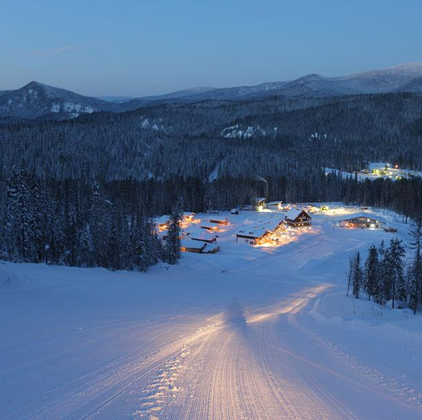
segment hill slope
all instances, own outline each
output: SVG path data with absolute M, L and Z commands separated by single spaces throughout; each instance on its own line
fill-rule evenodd
M 62 89 L 56 88 L 37 82 L 32 82 L 17 90 L 9 91 L 2 95 L 0 93 L 0 117 L 17 117 L 21 118 L 32 119 L 47 115 L 54 119 L 59 119 L 74 118 L 84 113 L 91 113 L 101 111 L 108 111 L 115 112 L 119 111 L 119 107 L 114 104 L 107 103 L 98 99 L 87 97 Z

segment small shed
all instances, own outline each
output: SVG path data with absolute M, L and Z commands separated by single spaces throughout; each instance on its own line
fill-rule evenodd
M 348 216 L 350 217 L 339 221 L 339 226 L 348 228 L 353 229 L 353 228 L 372 229 L 376 229 L 384 227 L 385 221 L 378 217 L 370 215 L 366 213 L 359 213 Z
M 192 240 L 188 239 L 182 239 L 181 242 L 181 251 L 183 252 L 200 253 L 203 251 L 207 244 L 205 242 Z
M 287 224 L 291 226 L 296 227 L 310 226 L 311 224 L 311 217 L 308 213 L 308 212 L 302 209 L 290 209 L 285 215 L 285 220 Z
M 209 220 L 209 221 L 211 224 L 224 225 L 229 225 L 229 219 L 227 218 L 222 218 L 214 217 Z
M 154 222 L 156 227 L 160 232 L 168 229 L 169 222 L 170 220 L 170 216 L 168 215 L 164 215 L 155 219 Z
M 202 253 L 209 254 L 214 254 L 220 251 L 220 247 L 218 245 L 214 244 L 206 244 L 205 248 L 202 251 Z
M 206 222 L 201 223 L 200 228 L 204 230 L 211 231 L 218 231 L 218 225 L 214 224 L 215 223 L 208 222 L 204 221 Z
M 183 215 L 183 221 L 186 222 L 192 222 L 194 218 L 195 214 L 196 213 L 190 212 L 184 212 Z
M 258 211 L 260 211 L 266 208 L 267 206 L 267 199 L 264 197 L 256 197 L 254 201 L 254 209 Z
M 267 204 L 267 207 L 270 209 L 281 210 L 282 208 L 282 201 L 272 201 Z

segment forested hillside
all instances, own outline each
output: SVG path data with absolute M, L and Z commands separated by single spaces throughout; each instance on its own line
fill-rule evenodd
M 362 183 L 325 174 L 322 168 L 327 167 L 349 170 L 362 169 L 368 161 L 390 161 L 410 169 L 422 169 L 422 98 L 416 94 L 398 94 L 350 96 L 334 98 L 309 98 L 289 99 L 278 97 L 257 101 L 208 101 L 191 104 L 156 105 L 121 114 L 95 113 L 67 121 L 36 121 L 14 120 L 0 124 L 0 204 L 2 255 L 6 259 L 42 260 L 73 265 L 101 265 L 110 268 L 134 268 L 140 261 L 127 255 L 144 245 L 138 243 L 145 234 L 152 240 L 149 218 L 155 215 L 169 214 L 180 199 L 185 210 L 200 211 L 229 208 L 250 203 L 254 196 L 265 194 L 268 185 L 269 200 L 298 201 L 346 201 L 391 208 L 408 217 L 416 217 L 421 207 L 421 179 L 377 181 Z M 133 251 L 122 251 L 120 261 L 113 261 L 106 253 L 118 246 L 130 246 Z M 37 238 L 28 239 L 22 230 L 10 228 L 13 224 L 27 227 L 28 231 L 35 232 L 30 226 L 37 225 Z M 148 259 L 152 264 L 159 256 L 155 255 Z M 262 176 L 268 183 L 257 181 Z

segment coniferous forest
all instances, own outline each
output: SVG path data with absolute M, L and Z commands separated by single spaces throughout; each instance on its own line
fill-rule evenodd
M 364 297 L 381 305 L 385 305 L 391 301 L 391 308 L 409 308 L 416 314 L 422 300 L 422 260 L 421 253 L 422 231 L 422 219 L 420 218 L 415 222 L 413 222 L 411 232 L 411 249 L 407 252 L 401 240 L 392 239 L 388 247 L 382 242 L 378 248 L 373 245 L 369 248 L 367 258 L 362 264 L 361 257 L 359 252 L 350 258 L 347 295 L 351 292 L 356 299 Z
M 176 220 L 182 211 L 202 212 L 212 210 L 225 210 L 251 203 L 254 197 L 268 194 L 268 199 L 289 202 L 316 202 L 337 201 L 392 209 L 402 215 L 406 221 L 418 219 L 422 203 L 422 178 L 360 182 L 352 177 L 348 179 L 325 173 L 324 168 L 330 167 L 352 171 L 364 168 L 368 161 L 395 162 L 408 169 L 422 169 L 422 102 L 417 94 L 389 94 L 317 99 L 297 99 L 269 98 L 257 101 L 208 101 L 192 104 L 168 104 L 151 106 L 120 114 L 96 113 L 68 121 L 26 120 L 4 120 L 0 127 L 0 257 L 7 260 L 131 270 L 146 270 L 160 260 L 175 263 L 178 257 L 177 234 L 172 235 L 173 243 L 163 244 L 156 239 L 152 219 L 156 215 L 172 214 Z M 244 135 L 248 126 L 250 136 Z

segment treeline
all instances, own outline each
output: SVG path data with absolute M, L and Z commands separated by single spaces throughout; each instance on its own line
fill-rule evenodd
M 351 257 L 348 275 L 348 281 L 347 296 L 351 292 L 356 299 L 366 296 L 370 300 L 382 305 L 391 304 L 392 308 L 410 308 L 415 313 L 422 308 L 422 259 L 421 250 L 422 228 L 422 218 L 413 224 L 411 233 L 412 239 L 411 245 L 413 253 L 407 260 L 405 249 L 401 241 L 397 239 L 392 239 L 388 248 L 386 248 L 383 241 L 379 247 L 371 246 L 366 259 L 362 265 L 361 257 L 359 251 L 355 256 Z
M 159 241 L 152 218 L 142 205 L 137 207 L 122 201 L 113 202 L 106 197 L 100 184 L 96 181 L 89 189 L 69 183 L 50 185 L 48 189 L 43 189 L 37 178 L 22 168 L 11 176 L 6 192 L 5 205 L 1 212 L 2 220 L 0 231 L 0 258 L 16 262 L 30 262 L 85 267 L 102 267 L 113 270 L 136 270 L 145 271 L 160 260 L 174 265 L 180 257 L 179 223 L 182 216 L 182 206 L 179 201 L 174 207 L 170 219 L 169 234 L 165 242 Z
M 170 249 L 177 253 L 177 246 L 171 247 L 159 241 L 156 237 L 152 219 L 163 214 L 171 215 L 182 202 L 184 210 L 198 213 L 213 210 L 228 210 L 251 203 L 254 197 L 265 195 L 268 187 L 269 200 L 281 200 L 285 202 L 314 202 L 341 201 L 352 204 L 389 208 L 408 218 L 416 219 L 422 204 L 422 180 L 418 178 L 397 181 L 383 180 L 361 182 L 332 175 L 327 176 L 319 169 L 305 171 L 294 176 L 267 177 L 267 183 L 249 178 L 222 177 L 210 183 L 194 177 L 176 177 L 164 180 L 121 180 L 109 181 L 100 178 L 96 180 L 76 179 L 61 180 L 40 178 L 22 166 L 19 170 L 14 170 L 8 179 L 0 179 L 0 258 L 12 261 L 43 262 L 75 266 L 102 266 L 113 270 L 124 269 L 145 269 L 159 261 L 175 261 L 169 254 Z

